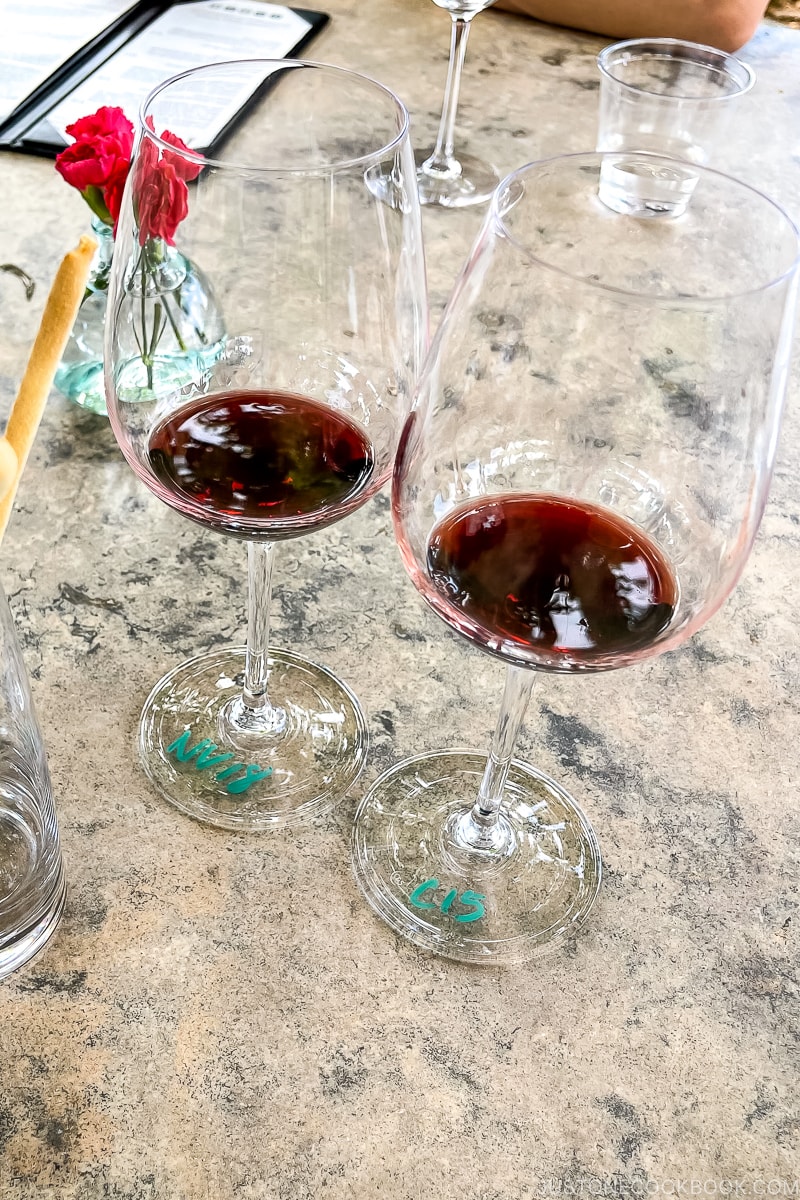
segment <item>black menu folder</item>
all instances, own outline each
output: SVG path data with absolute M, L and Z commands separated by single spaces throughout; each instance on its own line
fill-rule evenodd
M 0 0 L 0 148 L 53 157 L 70 142 L 65 126 L 104 105 L 121 107 L 134 123 L 142 101 L 160 81 L 204 63 L 240 59 L 296 57 L 329 18 L 325 13 L 252 0 L 75 0 Z M 243 73 L 243 88 L 234 95 L 209 99 L 196 148 L 209 154 L 268 84 L 268 75 L 251 70 Z

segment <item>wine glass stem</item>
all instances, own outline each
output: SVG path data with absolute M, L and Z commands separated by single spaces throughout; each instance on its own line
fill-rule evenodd
M 269 707 L 268 692 L 268 659 L 274 544 L 266 541 L 252 542 L 248 543 L 248 576 L 249 598 L 248 628 L 245 673 L 242 697 L 244 707 L 257 712 Z
M 506 780 L 523 719 L 529 703 L 533 684 L 533 671 L 509 665 L 507 669 L 505 685 L 500 714 L 495 728 L 487 764 L 476 801 L 471 812 L 472 822 L 485 829 L 495 824 Z
M 452 23 L 450 55 L 443 107 L 435 148 L 423 165 L 422 169 L 443 172 L 451 172 L 460 166 L 454 155 L 454 135 L 462 72 L 470 29 L 471 15 L 467 16 L 451 14 Z

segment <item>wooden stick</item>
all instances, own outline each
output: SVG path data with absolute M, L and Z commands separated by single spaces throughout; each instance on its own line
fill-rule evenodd
M 78 246 L 64 257 L 51 287 L 38 330 L 21 383 L 10 413 L 4 438 L 0 442 L 0 539 L 4 534 L 12 509 L 18 485 L 43 414 L 46 401 L 83 297 L 96 243 L 91 237 L 82 236 Z
M 0 501 L 9 491 L 17 475 L 18 467 L 18 461 L 16 453 L 6 438 L 2 437 L 0 441 Z

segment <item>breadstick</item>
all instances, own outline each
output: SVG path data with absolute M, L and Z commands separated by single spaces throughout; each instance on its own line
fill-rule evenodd
M 7 494 L 13 483 L 17 473 L 18 460 L 14 450 L 6 438 L 2 437 L 0 441 L 0 500 Z
M 17 488 L 38 428 L 52 383 L 83 297 L 91 263 L 96 247 L 94 239 L 82 235 L 78 246 L 64 257 L 53 282 L 24 374 L 7 423 L 5 440 L 16 459 L 16 468 L 0 505 L 0 539 L 6 530 Z M 9 461 L 6 451 L 0 453 L 0 474 L 2 470 L 2 454 L 6 453 L 6 467 Z

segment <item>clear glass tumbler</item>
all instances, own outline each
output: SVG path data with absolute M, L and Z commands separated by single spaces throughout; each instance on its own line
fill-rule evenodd
M 751 89 L 756 79 L 753 70 L 738 58 L 714 48 L 676 38 L 632 39 L 606 47 L 597 58 L 601 81 L 598 121 L 597 151 L 646 151 L 683 161 L 683 165 L 627 159 L 607 160 L 600 181 L 599 198 L 615 211 L 641 217 L 678 216 L 684 212 L 699 178 L 687 163 L 705 165 L 713 161 L 714 148 L 719 145 L 735 107 L 735 101 Z
M 57 824 L 45 751 L 29 688 L 28 679 L 12 618 L 4 593 L 0 587 L 0 980 L 26 962 L 39 950 L 55 930 L 64 905 L 65 885 Z

